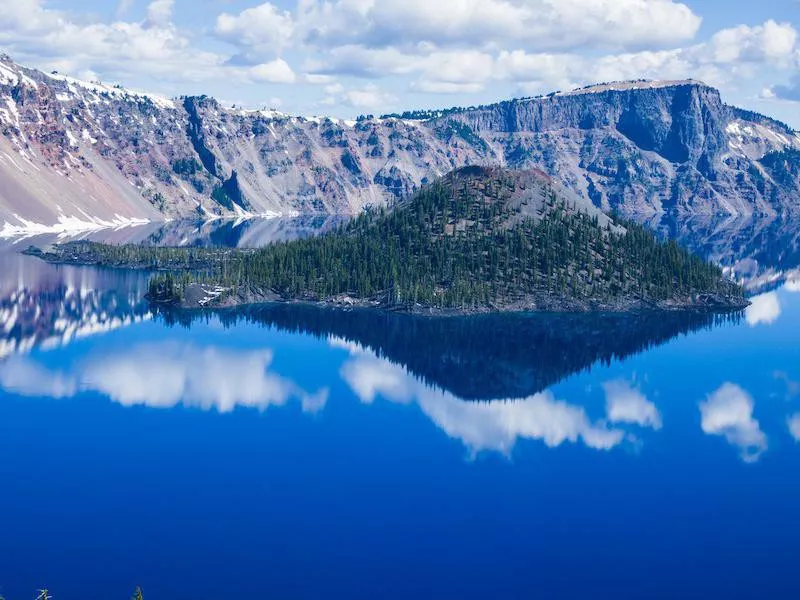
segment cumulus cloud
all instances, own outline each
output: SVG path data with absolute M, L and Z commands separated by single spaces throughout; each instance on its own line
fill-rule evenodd
M 0 44 L 13 52 L 22 60 L 31 57 L 48 69 L 53 69 L 79 75 L 91 73 L 95 77 L 127 78 L 137 74 L 171 81 L 195 81 L 234 80 L 240 83 L 293 83 L 298 79 L 289 64 L 275 55 L 291 34 L 284 31 L 292 24 L 272 28 L 271 37 L 256 38 L 249 32 L 260 23 L 265 23 L 264 10 L 238 18 L 222 15 L 217 22 L 216 32 L 222 39 L 236 39 L 240 50 L 238 55 L 228 56 L 195 48 L 190 37 L 172 23 L 174 0 L 153 0 L 146 7 L 146 19 L 141 22 L 84 23 L 71 20 L 69 14 L 49 8 L 40 0 L 21 0 L 0 5 Z
M 69 397 L 81 392 L 97 392 L 124 406 L 144 405 L 156 408 L 168 408 L 180 405 L 227 412 L 239 406 L 263 410 L 270 406 L 283 406 L 292 398 L 298 399 L 305 412 L 315 412 L 324 407 L 327 399 L 327 388 L 310 394 L 289 380 L 270 371 L 273 354 L 270 350 L 245 351 L 187 344 L 160 343 L 142 345 L 88 359 L 65 372 L 49 370 L 29 357 L 16 357 L 0 365 L 0 385 L 6 390 L 20 395 L 60 398 Z
M 291 43 L 295 25 L 291 13 L 280 10 L 271 3 L 265 3 L 258 6 L 246 9 L 237 15 L 225 13 L 218 16 L 215 28 L 215 34 L 221 39 L 237 46 L 241 52 L 238 58 L 249 63 L 256 63 L 273 57 L 279 53 Z
M 769 325 L 775 322 L 781 314 L 781 305 L 777 293 L 773 292 L 769 292 L 754 297 L 750 299 L 751 303 L 745 310 L 745 318 L 748 324 L 752 327 L 761 324 Z
M 322 0 L 309 0 L 300 4 L 297 20 L 306 42 L 331 47 L 355 42 L 371 47 L 407 46 L 413 44 L 425 43 L 443 47 L 485 47 L 515 45 L 529 49 L 546 50 L 573 47 L 609 47 L 618 48 L 669 45 L 693 39 L 702 21 L 685 4 L 664 0 L 443 0 L 435 2 L 424 0 L 338 0 L 334 2 Z
M 528 48 L 506 49 L 501 46 L 455 50 L 423 42 L 413 45 L 372 48 L 362 40 L 347 40 L 346 44 L 332 48 L 321 57 L 307 62 L 307 70 L 326 74 L 371 77 L 394 75 L 414 75 L 418 78 L 410 84 L 411 90 L 440 93 L 472 93 L 480 91 L 494 81 L 517 83 L 526 94 L 572 88 L 590 83 L 643 78 L 662 79 L 684 79 L 691 77 L 715 85 L 721 85 L 750 76 L 757 67 L 766 65 L 782 68 L 789 66 L 797 45 L 797 32 L 791 24 L 768 21 L 762 25 L 753 27 L 737 27 L 719 32 L 709 41 L 681 48 L 604 54 L 532 51 Z
M 524 399 L 486 402 L 465 402 L 447 392 L 430 388 L 412 376 L 403 368 L 358 347 L 349 348 L 353 356 L 341 369 L 342 376 L 363 403 L 372 403 L 379 396 L 392 402 L 405 404 L 416 403 L 427 417 L 450 437 L 461 440 L 471 453 L 476 454 L 482 451 L 494 451 L 510 454 L 517 441 L 523 439 L 538 440 L 551 448 L 567 443 L 580 443 L 592 449 L 606 450 L 616 447 L 624 440 L 626 434 L 622 430 L 609 427 L 604 421 L 592 422 L 583 408 L 557 399 L 550 392 L 540 393 Z
M 769 67 L 775 73 L 798 68 L 798 33 L 791 24 L 768 20 L 761 24 L 736 26 L 719 31 L 703 42 L 695 41 L 702 19 L 679 0 L 360 0 L 299 0 L 283 8 L 272 2 L 222 12 L 209 25 L 210 32 L 223 44 L 204 47 L 203 40 L 175 26 L 172 13 L 186 8 L 173 0 L 149 0 L 145 18 L 136 23 L 123 20 L 132 2 L 119 0 L 116 21 L 98 22 L 52 8 L 43 0 L 20 0 L 0 4 L 0 45 L 24 62 L 77 75 L 83 73 L 123 81 L 138 77 L 155 80 L 168 93 L 183 92 L 183 81 L 246 84 L 329 84 L 344 77 L 405 79 L 405 90 L 430 94 L 480 94 L 500 83 L 530 94 L 569 89 L 603 80 L 696 78 L 721 87 L 737 86 Z M 376 110 L 397 99 L 391 93 L 349 83 L 347 92 L 326 95 L 324 103 Z M 770 87 L 765 80 L 758 84 L 771 99 L 800 99 L 800 80 Z M 297 76 L 290 62 L 302 63 L 302 77 Z M 397 92 L 397 82 L 382 87 Z
M 295 74 L 289 65 L 285 60 L 279 58 L 267 63 L 255 65 L 247 70 L 247 75 L 254 81 L 258 82 L 281 83 L 294 83 L 297 79 Z
M 767 448 L 767 439 L 765 434 L 761 431 L 759 422 L 753 418 L 754 402 L 751 396 L 743 389 L 737 385 L 728 382 L 724 384 L 699 405 L 701 416 L 701 427 L 704 432 L 711 435 L 723 436 L 727 442 L 739 448 L 741 458 L 746 462 L 755 462 Z
M 360 109 L 376 109 L 380 108 L 384 109 L 393 105 L 397 99 L 393 94 L 386 92 L 382 90 L 374 84 L 369 84 L 361 88 L 345 90 L 340 86 L 335 85 L 330 88 L 335 93 L 339 90 L 344 90 L 339 92 L 338 101 L 349 106 Z
M 654 404 L 648 400 L 637 387 L 625 380 L 616 380 L 603 383 L 606 398 L 606 409 L 608 420 L 614 422 L 635 424 L 644 427 L 650 427 L 658 431 L 662 426 L 662 421 L 660 413 Z
M 154 0 L 147 7 L 147 19 L 142 22 L 117 21 L 110 23 L 73 21 L 67 13 L 49 8 L 40 0 L 18 0 L 0 4 L 0 44 L 22 59 L 32 58 L 46 67 L 75 73 L 90 70 L 109 76 L 124 76 L 136 72 L 146 72 L 155 77 L 163 76 L 186 79 L 203 79 L 218 75 L 217 69 L 224 61 L 218 55 L 191 47 L 190 40 L 171 23 L 173 0 Z
M 170 27 L 172 19 L 174 0 L 153 0 L 147 7 L 147 24 L 152 27 Z

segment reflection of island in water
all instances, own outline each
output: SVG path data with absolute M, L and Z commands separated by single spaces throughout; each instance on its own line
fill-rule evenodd
M 634 353 L 710 323 L 707 315 L 588 315 L 486 316 L 441 320 L 364 312 L 309 310 L 290 305 L 282 307 L 254 307 L 224 314 L 227 320 L 234 314 L 286 328 L 351 339 L 373 348 L 400 363 L 427 380 L 458 392 L 459 396 L 478 398 L 527 395 L 591 364 Z M 64 343 L 77 336 L 107 329 L 149 318 L 149 305 L 141 298 L 146 290 L 147 274 L 68 267 L 56 268 L 16 253 L 30 244 L 45 245 L 49 240 L 37 238 L 16 243 L 5 242 L 0 249 L 0 356 L 42 344 Z M 800 225 L 775 220 L 683 218 L 679 223 L 665 216 L 648 225 L 731 270 L 752 293 L 767 291 L 800 274 Z M 178 222 L 91 234 L 90 238 L 115 243 L 251 247 L 327 231 L 342 221 L 337 217 L 310 217 L 290 219 L 220 220 L 202 223 Z
M 257 306 L 207 313 L 177 311 L 159 313 L 168 323 L 190 325 L 192 321 L 217 316 L 224 325 L 232 326 L 241 321 L 276 327 L 283 330 L 342 340 L 368 348 L 380 357 L 401 365 L 424 382 L 452 393 L 462 399 L 479 400 L 526 397 L 542 391 L 568 376 L 584 370 L 599 362 L 606 363 L 632 355 L 668 341 L 676 336 L 712 326 L 725 320 L 739 319 L 740 315 L 718 315 L 696 312 L 613 314 L 525 314 L 435 318 L 366 310 L 341 310 L 302 305 L 277 304 Z

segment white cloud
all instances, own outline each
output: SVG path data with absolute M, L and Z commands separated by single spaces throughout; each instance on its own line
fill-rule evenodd
M 475 94 L 485 89 L 484 83 L 459 83 L 439 81 L 429 81 L 424 79 L 416 82 L 412 82 L 410 89 L 418 92 L 440 94 Z
M 710 41 L 683 48 L 668 50 L 613 54 L 596 57 L 589 57 L 572 54 L 530 54 L 523 51 L 502 52 L 498 55 L 496 76 L 508 80 L 542 82 L 543 90 L 554 84 L 563 89 L 570 86 L 603 81 L 627 80 L 640 78 L 665 79 L 683 79 L 691 77 L 716 85 L 723 85 L 739 75 L 743 77 L 751 75 L 747 65 L 768 65 L 785 68 L 797 44 L 797 32 L 791 24 L 769 21 L 758 27 L 739 27 L 718 32 Z
M 101 22 L 53 8 L 43 0 L 18 0 L 0 4 L 0 46 L 23 62 L 72 74 L 89 73 L 123 83 L 152 80 L 163 94 L 186 93 L 186 82 L 209 82 L 225 89 L 230 81 L 243 86 L 278 83 L 330 84 L 342 77 L 399 79 L 381 87 L 394 93 L 345 82 L 350 92 L 327 93 L 324 102 L 374 110 L 395 102 L 399 85 L 412 92 L 431 94 L 481 94 L 502 85 L 505 93 L 535 94 L 605 81 L 642 78 L 667 79 L 697 78 L 730 91 L 747 85 L 748 80 L 762 73 L 798 72 L 798 33 L 791 24 L 768 20 L 761 24 L 729 27 L 700 42 L 694 41 L 702 19 L 678 0 L 351 0 L 298 0 L 286 9 L 270 2 L 223 12 L 207 25 L 214 36 L 234 48 L 224 51 L 225 45 L 203 46 L 209 41 L 178 28 L 172 15 L 191 6 L 169 0 L 151 0 L 146 6 L 147 17 L 136 23 L 122 20 L 131 7 L 131 0 L 119 0 L 115 22 Z M 749 96 L 754 97 L 763 88 L 777 100 L 800 100 L 800 80 L 789 79 L 785 85 L 769 85 L 771 81 L 761 81 Z M 299 78 L 289 63 L 303 64 Z
M 694 38 L 702 21 L 686 5 L 668 0 L 440 0 L 433 2 L 426 0 L 309 0 L 300 4 L 297 21 L 306 41 L 316 45 L 335 46 L 354 43 L 375 47 L 405 46 L 422 42 L 444 47 L 484 47 L 518 45 L 527 49 L 545 49 L 583 47 L 648 47 L 678 43 Z
M 791 23 L 778 23 L 773 20 L 768 20 L 762 25 L 751 27 L 744 25 L 723 30 L 715 34 L 707 44 L 703 45 L 703 55 L 702 60 L 719 64 L 731 64 L 745 61 L 761 63 L 766 62 L 778 62 L 790 60 L 795 51 L 798 35 Z
M 315 85 L 327 85 L 335 82 L 335 77 L 328 75 L 307 73 L 303 75 L 305 82 Z
M 0 384 L 5 390 L 25 396 L 69 397 L 87 391 L 99 393 L 124 406 L 141 405 L 157 408 L 169 408 L 180 404 L 207 410 L 230 411 L 239 406 L 263 410 L 270 406 L 283 406 L 292 398 L 298 398 L 305 412 L 316 412 L 325 406 L 328 392 L 324 388 L 312 394 L 306 392 L 291 381 L 271 372 L 272 352 L 268 350 L 246 351 L 172 343 L 160 343 L 140 346 L 91 358 L 66 372 L 51 371 L 35 362 L 29 357 L 16 357 L 0 365 Z
M 662 421 L 660 413 L 654 404 L 645 397 L 640 390 L 627 381 L 621 380 L 615 380 L 602 384 L 606 397 L 606 409 L 608 421 L 616 423 L 629 423 L 658 430 L 662 428 Z
M 153 0 L 147 7 L 147 24 L 152 27 L 170 27 L 172 19 L 174 0 Z
M 707 434 L 723 436 L 731 444 L 739 448 L 742 459 L 746 462 L 755 462 L 767 448 L 767 438 L 760 428 L 759 422 L 753 418 L 754 402 L 751 396 L 740 387 L 732 383 L 725 383 L 708 397 L 706 401 L 700 403 L 701 423 L 702 430 Z
M 341 371 L 343 377 L 363 403 L 373 403 L 378 395 L 392 402 L 405 404 L 414 403 L 448 436 L 461 440 L 473 454 L 489 450 L 509 454 L 519 439 L 539 440 L 549 447 L 555 447 L 567 442 L 576 443 L 581 442 L 589 448 L 607 450 L 619 445 L 626 436 L 622 430 L 610 428 L 603 422 L 591 422 L 583 408 L 558 400 L 549 391 L 518 400 L 500 400 L 489 402 L 470 402 L 461 400 L 449 393 L 428 387 L 408 373 L 404 368 L 377 357 L 371 352 L 358 348 L 352 350 L 353 358 L 344 364 Z
M 390 106 L 396 102 L 396 97 L 389 93 L 383 91 L 374 85 L 368 85 L 362 88 L 349 90 L 342 93 L 342 102 L 347 105 L 357 108 L 375 109 L 380 108 L 384 109 Z
M 750 299 L 751 303 L 745 310 L 745 318 L 748 324 L 752 327 L 761 324 L 769 325 L 775 322 L 779 317 L 781 313 L 781 308 L 779 299 L 777 293 L 773 292 L 769 292 L 754 297 Z
M 269 62 L 253 66 L 246 71 L 248 75 L 254 82 L 285 83 L 294 83 L 297 79 L 295 74 L 287 62 L 279 58 Z
M 19 0 L 0 4 L 0 45 L 13 52 L 18 59 L 32 58 L 46 68 L 75 73 L 87 70 L 95 71 L 106 77 L 128 76 L 132 73 L 146 73 L 154 78 L 167 77 L 174 79 L 208 79 L 219 75 L 218 69 L 225 60 L 220 56 L 191 47 L 189 39 L 170 23 L 173 0 L 156 0 L 147 5 L 148 18 L 143 22 L 130 22 L 118 21 L 111 23 L 90 22 L 86 23 L 73 21 L 67 13 L 47 8 L 41 0 Z
M 104 77 L 126 78 L 138 75 L 170 81 L 211 81 L 234 80 L 240 83 L 293 83 L 298 79 L 288 63 L 275 55 L 291 35 L 284 30 L 291 25 L 273 28 L 271 36 L 257 38 L 247 32 L 266 21 L 261 11 L 236 18 L 222 15 L 217 24 L 217 34 L 223 38 L 236 41 L 241 52 L 234 58 L 194 47 L 191 39 L 172 23 L 174 0 L 154 0 L 147 5 L 147 17 L 143 22 L 81 23 L 72 21 L 67 13 L 47 8 L 40 0 L 21 0 L 0 6 L 0 43 L 21 58 L 32 57 L 45 68 L 76 74 L 91 72 Z
M 373 49 L 360 45 L 343 45 L 326 51 L 322 57 L 307 60 L 304 66 L 305 71 L 318 75 L 347 75 L 366 78 L 378 78 L 393 75 L 404 75 L 420 70 L 422 57 L 402 52 L 396 48 Z
M 605 54 L 532 52 L 527 48 L 505 49 L 500 45 L 482 48 L 451 49 L 415 39 L 413 44 L 372 48 L 366 39 L 351 36 L 342 45 L 330 48 L 321 56 L 307 61 L 306 70 L 321 73 L 375 78 L 390 76 L 416 75 L 418 79 L 410 84 L 411 90 L 433 93 L 477 93 L 493 82 L 514 82 L 526 93 L 538 93 L 558 89 L 565 90 L 591 83 L 643 78 L 662 79 L 696 78 L 718 86 L 748 79 L 760 65 L 786 69 L 797 45 L 797 33 L 791 24 L 768 21 L 762 25 L 753 27 L 738 27 L 721 31 L 709 41 L 682 48 Z
M 233 15 L 226 13 L 219 15 L 216 22 L 215 33 L 218 37 L 240 48 L 242 53 L 239 57 L 249 62 L 258 62 L 266 58 L 271 58 L 290 45 L 294 31 L 294 22 L 291 14 L 285 11 L 281 11 L 271 3 L 267 2 L 252 8 L 245 9 L 237 15 Z
M 326 94 L 335 95 L 343 93 L 345 89 L 343 85 L 339 83 L 333 83 L 324 87 L 324 91 Z

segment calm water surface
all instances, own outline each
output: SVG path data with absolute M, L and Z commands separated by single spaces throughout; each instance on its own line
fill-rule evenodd
M 754 305 L 736 319 L 668 316 L 526 316 L 436 320 L 363 312 L 326 312 L 308 308 L 270 307 L 197 316 L 152 314 L 143 299 L 145 275 L 47 266 L 3 249 L 0 257 L 0 594 L 8 600 L 28 599 L 45 586 L 60 600 L 125 599 L 140 584 L 148 600 L 266 598 L 796 598 L 800 543 L 800 279 L 794 265 L 753 263 L 750 254 L 737 257 L 750 267 Z

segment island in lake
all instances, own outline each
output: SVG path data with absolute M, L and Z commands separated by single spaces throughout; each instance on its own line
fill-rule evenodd
M 422 313 L 459 313 L 539 311 L 561 312 L 700 309 L 733 311 L 747 305 L 742 288 L 724 276 L 720 268 L 699 258 L 672 242 L 661 242 L 644 227 L 607 215 L 539 171 L 518 171 L 486 167 L 467 167 L 451 172 L 388 209 L 371 209 L 326 235 L 274 244 L 255 250 L 121 246 L 76 242 L 27 251 L 51 262 L 161 270 L 150 282 L 148 297 L 153 302 L 187 308 L 207 308 L 271 302 L 302 302 L 341 306 L 363 306 Z

